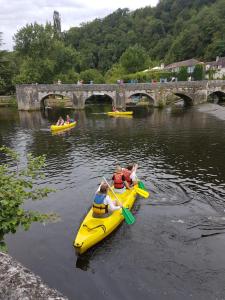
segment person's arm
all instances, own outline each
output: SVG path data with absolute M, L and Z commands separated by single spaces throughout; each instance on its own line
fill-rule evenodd
M 126 180 L 125 182 L 124 180 L 124 182 L 126 189 L 130 189 L 129 185 Z
M 138 164 L 135 164 L 132 169 L 132 172 L 130 176 L 131 180 L 132 180 L 133 184 L 137 184 L 138 180 L 136 175 L 137 167 L 138 169 Z
M 124 183 L 126 188 L 129 189 L 130 189 L 129 185 L 125 179 L 125 176 L 123 174 L 122 179 Z
M 108 205 L 110 210 L 113 211 L 118 210 L 122 207 L 122 203 L 121 206 L 117 205 L 115 205 L 109 196 L 106 196 L 105 200 L 104 201 L 105 204 Z

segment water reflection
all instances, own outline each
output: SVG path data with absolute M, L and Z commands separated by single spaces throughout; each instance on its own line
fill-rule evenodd
M 90 267 L 90 259 L 92 255 L 91 253 L 92 251 L 91 249 L 89 252 L 84 254 L 81 256 L 77 256 L 76 263 L 76 268 L 78 268 L 84 271 L 87 271 Z

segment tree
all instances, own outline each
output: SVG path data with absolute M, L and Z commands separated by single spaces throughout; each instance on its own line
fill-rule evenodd
M 192 76 L 193 76 L 194 80 L 203 80 L 204 78 L 204 69 L 202 64 L 199 64 L 195 66 Z
M 133 73 L 142 70 L 147 67 L 147 64 L 148 56 L 144 48 L 138 45 L 134 45 L 136 46 L 129 47 L 122 55 L 120 59 L 120 62 L 122 66 L 128 73 Z
M 187 71 L 187 67 L 181 67 L 178 73 L 178 80 L 181 81 L 187 81 L 188 77 L 189 76 Z
M 61 80 L 62 83 L 72 84 L 77 83 L 77 82 L 79 78 L 79 74 L 77 73 L 72 69 L 66 72 L 66 74 L 62 73 L 56 74 L 54 77 L 54 81 L 57 82 L 57 80 Z
M 89 82 L 93 81 L 93 83 L 103 83 L 105 82 L 104 79 L 103 75 L 97 70 L 95 69 L 90 69 L 86 70 L 80 73 L 80 79 L 84 81 L 84 83 L 91 83 Z
M 19 167 L 19 154 L 4 146 L 0 148 L 1 155 L 5 154 L 10 157 L 10 162 L 0 164 L 0 250 L 6 250 L 6 246 L 4 242 L 4 235 L 8 233 L 15 233 L 20 225 L 26 230 L 28 230 L 31 223 L 35 222 L 48 220 L 55 217 L 55 215 L 42 214 L 38 212 L 27 210 L 22 206 L 26 200 L 30 199 L 35 200 L 41 199 L 46 196 L 52 191 L 48 188 L 35 188 L 35 184 L 39 178 L 43 178 L 43 175 L 41 171 L 45 164 L 45 156 L 33 157 L 30 153 L 27 158 L 27 167 Z
M 54 29 L 52 25 L 48 23 L 46 23 L 45 27 L 44 25 L 40 25 L 35 22 L 36 23 L 27 25 L 21 29 L 15 34 L 14 39 L 15 45 L 14 50 L 16 50 L 17 51 L 19 55 L 32 57 L 33 59 L 47 57 L 45 56 L 52 52 L 53 41 L 56 39 L 54 33 Z

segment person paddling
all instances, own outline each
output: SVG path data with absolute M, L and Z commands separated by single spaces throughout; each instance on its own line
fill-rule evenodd
M 136 175 L 136 173 L 138 166 L 137 164 L 131 164 L 126 167 L 128 168 L 124 168 L 122 169 L 123 173 L 124 177 L 125 175 L 125 180 L 129 185 L 130 186 L 137 184 L 138 182 Z
M 121 193 L 125 192 L 126 188 L 130 190 L 129 185 L 126 180 L 121 167 L 119 166 L 117 166 L 115 172 L 112 177 L 114 188 L 114 192 L 118 193 L 122 194 Z
M 64 119 L 60 116 L 56 124 L 58 126 L 64 125 Z
M 119 111 L 113 104 L 112 109 L 112 111 L 115 112 L 119 112 Z
M 67 115 L 66 118 L 66 124 L 70 124 L 71 123 L 71 119 L 69 115 Z
M 96 218 L 103 218 L 109 216 L 113 211 L 118 210 L 122 208 L 122 204 L 117 201 L 116 202 L 112 201 L 109 195 L 107 195 L 109 187 L 108 187 L 107 183 L 103 182 L 102 182 L 98 190 L 95 195 L 92 208 L 93 212 L 92 216 Z

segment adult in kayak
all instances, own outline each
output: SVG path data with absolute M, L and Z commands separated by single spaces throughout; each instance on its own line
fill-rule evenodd
M 125 193 L 126 188 L 130 190 L 129 185 L 126 180 L 121 167 L 119 166 L 117 166 L 115 172 L 112 177 L 114 188 L 114 192 L 122 194 L 124 191 Z
M 56 124 L 56 126 L 60 126 L 65 124 L 63 123 L 65 123 L 63 118 L 60 116 Z
M 71 119 L 69 115 L 67 115 L 66 118 L 66 122 L 64 123 L 69 124 L 71 123 Z
M 125 177 L 125 181 L 129 184 L 127 185 L 132 186 L 138 183 L 138 182 L 137 178 L 136 173 L 138 166 L 137 164 L 131 164 L 129 165 L 125 168 L 122 169 L 123 174 Z
M 119 112 L 119 111 L 113 104 L 112 109 L 112 111 L 115 112 Z
M 117 201 L 113 202 L 109 195 L 107 195 L 108 191 L 108 187 L 107 183 L 103 182 L 104 183 L 101 183 L 100 187 L 97 191 L 95 195 L 92 208 L 93 210 L 93 217 L 96 218 L 104 218 L 110 215 L 112 211 L 118 210 L 122 208 L 122 204 Z

